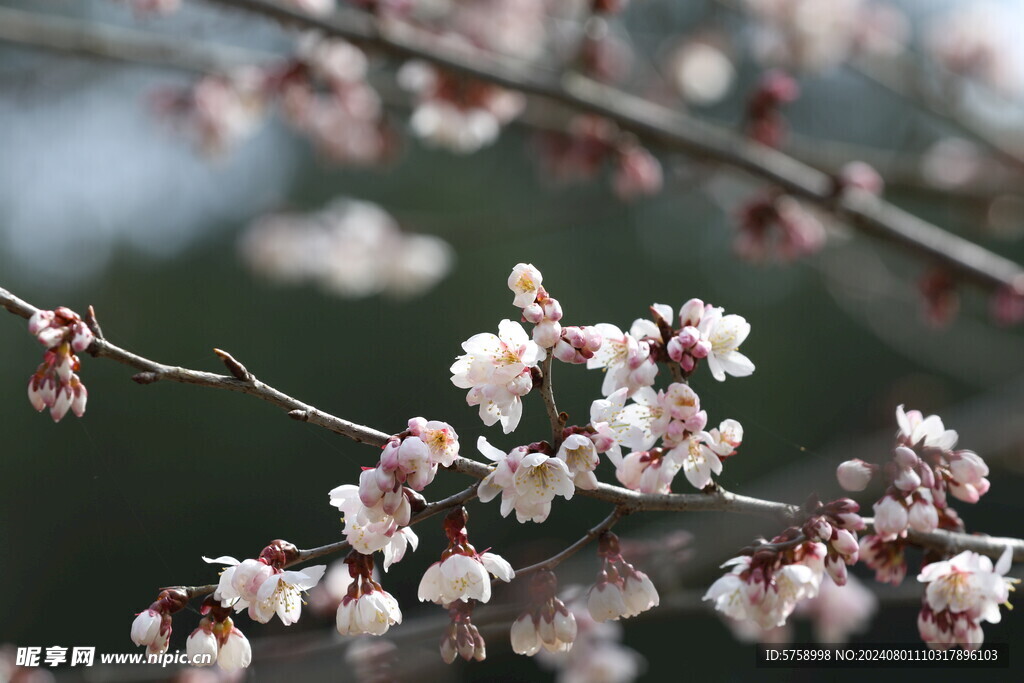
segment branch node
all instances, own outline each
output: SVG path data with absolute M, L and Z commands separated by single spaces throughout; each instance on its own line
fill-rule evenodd
M 293 419 L 298 421 L 305 422 L 309 422 L 309 411 L 305 410 L 298 409 L 287 412 L 288 416 Z
M 161 375 L 159 373 L 146 371 L 148 372 L 141 372 L 136 374 L 131 377 L 132 381 L 142 385 L 145 385 L 154 383 L 161 379 Z

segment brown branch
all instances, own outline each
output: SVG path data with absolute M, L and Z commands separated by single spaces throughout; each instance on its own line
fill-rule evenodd
M 390 437 L 383 432 L 338 418 L 299 401 L 256 379 L 245 381 L 226 376 L 169 366 L 152 361 L 120 348 L 107 341 L 96 339 L 88 350 L 92 355 L 111 359 L 162 379 L 234 391 L 254 396 L 290 411 L 289 415 L 318 425 L 356 441 L 382 447 Z M 615 504 L 626 514 L 638 511 L 717 511 L 762 516 L 788 523 L 799 520 L 800 506 L 759 499 L 732 493 L 717 486 L 714 491 L 688 494 L 664 494 L 642 493 L 600 482 L 595 490 L 578 489 L 577 494 Z M 1012 546 L 1015 560 L 1024 562 L 1024 540 L 1013 538 L 997 538 L 944 531 L 925 533 L 909 531 L 908 539 L 911 543 L 948 552 L 955 549 L 970 550 L 993 557 L 999 557 L 1007 545 Z M 448 469 L 482 480 L 494 469 L 484 463 L 458 456 Z M 9 311 L 27 319 L 38 309 L 15 296 L 5 289 L 0 288 L 0 304 Z
M 562 441 L 562 433 L 564 422 L 556 406 L 552 383 L 553 349 L 549 349 L 545 358 L 541 363 L 541 376 L 540 392 L 544 402 L 546 411 L 551 427 L 551 442 L 554 449 L 558 449 Z
M 980 286 L 991 288 L 1008 287 L 1024 291 L 1024 271 L 1016 264 L 879 199 L 852 192 L 837 198 L 833 178 L 776 150 L 753 143 L 732 132 L 574 73 L 559 73 L 469 47 L 442 43 L 436 37 L 406 25 L 379 22 L 369 14 L 341 11 L 328 18 L 313 17 L 266 0 L 209 0 L 305 29 L 310 29 L 357 43 L 398 58 L 424 60 L 451 71 L 560 103 L 576 111 L 599 115 L 613 121 L 645 141 L 698 158 L 709 159 L 746 172 L 794 195 L 822 206 L 864 232 L 937 262 Z
M 606 531 L 610 530 L 627 511 L 623 508 L 617 506 L 603 521 L 588 531 L 585 535 L 563 550 L 546 560 L 514 571 L 516 578 L 538 571 L 552 569 L 579 551 Z

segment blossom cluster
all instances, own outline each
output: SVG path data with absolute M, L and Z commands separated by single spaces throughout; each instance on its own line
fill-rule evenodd
M 733 568 L 713 584 L 703 598 L 714 602 L 715 608 L 729 618 L 751 621 L 762 629 L 772 629 L 783 626 L 800 602 L 817 597 L 826 574 L 839 587 L 847 582 L 846 565 L 858 561 L 858 544 L 855 532 L 866 527 L 858 512 L 860 507 L 852 500 L 840 499 L 823 505 L 812 498 L 804 508 L 805 520 L 801 526 L 790 527 L 769 542 L 752 546 L 747 553 L 731 559 L 721 566 Z
M 201 612 L 204 616 L 195 630 L 191 633 L 186 642 L 186 650 L 192 662 L 199 666 L 206 665 L 207 658 L 201 655 L 209 655 L 208 664 L 216 662 L 218 666 L 226 671 L 233 671 L 248 667 L 251 662 L 251 647 L 246 637 L 234 624 L 230 616 L 230 609 L 220 605 L 216 598 L 210 597 L 204 602 Z
M 351 578 L 346 595 L 342 599 L 336 611 L 336 628 L 341 635 L 367 634 L 377 636 L 384 634 L 391 626 L 402 621 L 402 615 L 396 599 L 389 593 L 385 591 L 373 577 L 373 561 L 372 556 L 353 551 L 345 560 Z
M 423 502 L 416 492 L 421 491 L 433 480 L 439 466 L 451 466 L 459 452 L 458 434 L 446 423 L 417 417 L 409 420 L 407 430 L 391 438 L 382 450 L 377 466 L 364 469 L 359 478 L 359 485 L 341 485 L 330 492 L 330 502 L 344 513 L 344 535 L 354 549 L 363 554 L 383 551 L 385 570 L 403 558 L 409 545 L 415 550 L 419 539 L 408 525 L 415 506 Z
M 886 484 L 884 495 L 874 504 L 874 533 L 861 539 L 862 554 L 866 563 L 876 571 L 878 580 L 899 584 L 906 573 L 902 540 L 910 529 L 921 532 L 929 532 L 939 528 L 961 532 L 964 527 L 957 513 L 947 502 L 949 495 L 968 503 L 977 502 L 989 489 L 988 468 L 983 459 L 971 450 L 954 450 L 959 436 L 955 431 L 946 429 L 940 417 L 936 415 L 925 417 L 917 410 L 905 411 L 902 405 L 895 410 L 899 428 L 891 460 L 882 466 L 855 459 L 840 464 L 837 470 L 838 483 L 850 491 L 863 491 L 877 474 Z
M 172 614 L 184 608 L 188 602 L 188 595 L 182 590 L 170 588 L 162 591 L 156 600 L 145 610 L 137 614 L 131 628 L 131 639 L 136 645 L 146 646 L 148 654 L 161 654 L 167 650 L 172 630 Z
M 418 589 L 419 600 L 432 602 L 446 607 L 458 601 L 466 602 L 473 600 L 480 602 L 489 602 L 491 595 L 491 582 L 488 573 L 505 582 L 511 581 L 516 575 L 510 564 L 499 555 L 488 552 L 478 553 L 468 540 L 466 525 L 468 514 L 464 508 L 456 508 L 445 518 L 444 529 L 449 541 L 449 546 L 442 554 L 441 560 L 430 565 L 423 576 Z
M 284 284 L 313 283 L 329 294 L 344 298 L 359 298 L 379 294 L 396 298 L 408 298 L 423 294 L 438 284 L 449 272 L 454 262 L 453 250 L 447 242 L 436 236 L 402 230 L 393 217 L 376 204 L 340 197 L 316 212 L 297 214 L 285 213 L 263 216 L 248 227 L 238 244 L 241 257 L 251 271 L 272 281 Z
M 549 444 L 543 442 L 517 447 L 506 453 L 496 448 L 481 436 L 478 440 L 478 449 L 483 455 L 496 463 L 494 470 L 485 477 L 478 489 L 478 496 L 485 504 L 501 493 L 501 515 L 508 516 L 514 509 L 519 522 L 544 522 L 549 515 L 554 497 L 559 494 L 569 501 L 575 493 L 574 479 L 570 472 L 567 460 L 570 456 L 568 449 L 560 451 L 558 457 L 553 456 Z M 575 459 L 574 467 L 587 467 L 587 462 L 580 464 L 580 459 L 586 459 L 587 446 L 583 445 L 584 455 Z M 589 463 L 596 467 L 595 459 L 589 459 Z
M 1001 619 L 999 605 L 1008 604 L 1009 594 L 1018 580 L 1004 577 L 1012 563 L 1012 549 L 1008 546 L 994 567 L 989 558 L 967 550 L 946 561 L 933 562 L 924 567 L 918 577 L 918 581 L 927 584 L 921 611 L 918 618 L 918 626 L 922 639 L 931 646 L 945 649 L 955 645 L 976 650 L 985 640 L 980 622 L 998 623 Z
M 552 571 L 541 570 L 532 579 L 530 588 L 531 598 L 529 608 L 513 622 L 510 635 L 513 650 L 518 654 L 533 656 L 543 648 L 549 652 L 568 652 L 572 647 L 577 634 L 577 624 L 575 616 L 557 596 L 557 579 Z
M 227 555 L 212 559 L 204 557 L 205 562 L 229 565 L 222 571 L 214 597 L 224 607 L 231 607 L 237 612 L 247 609 L 250 618 L 260 623 L 268 623 L 276 614 L 284 625 L 291 625 L 299 619 L 303 602 L 301 594 L 316 585 L 326 570 L 326 565 L 317 565 L 298 570 L 287 570 L 283 567 L 298 561 L 298 552 L 295 546 L 287 541 L 276 540 L 262 550 L 258 558 L 241 561 Z
M 618 536 L 606 530 L 599 538 L 598 554 L 603 563 L 594 585 L 588 592 L 587 606 L 591 616 L 596 621 L 601 622 L 635 616 L 660 604 L 660 597 L 649 577 L 629 563 L 622 556 Z
M 88 348 L 94 339 L 94 334 L 78 314 L 65 307 L 60 307 L 54 310 L 38 310 L 29 318 L 28 330 L 46 349 L 42 362 L 30 378 L 28 386 L 28 399 L 37 412 L 49 408 L 52 419 L 57 423 L 71 410 L 79 418 L 85 413 L 88 393 L 77 372 L 81 366 L 77 354 Z

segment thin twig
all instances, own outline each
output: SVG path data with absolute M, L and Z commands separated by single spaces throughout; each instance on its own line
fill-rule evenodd
M 601 523 L 591 529 L 582 537 L 565 549 L 544 561 L 516 570 L 515 574 L 517 578 L 538 571 L 552 569 L 579 551 L 606 531 L 610 530 L 627 511 L 622 507 L 617 506 Z
M 313 423 L 361 443 L 383 446 L 390 437 L 383 432 L 339 418 L 301 402 L 258 380 L 244 381 L 231 377 L 164 365 L 129 352 L 106 341 L 97 339 L 87 350 L 95 356 L 105 357 L 143 371 L 160 379 L 230 390 L 254 396 L 290 411 L 288 415 Z M 786 523 L 798 520 L 802 509 L 798 506 L 735 494 L 718 487 L 712 492 L 687 494 L 664 494 L 642 493 L 600 482 L 594 490 L 578 489 L 577 494 L 615 504 L 628 513 L 639 511 L 719 511 L 768 517 Z M 914 544 L 947 552 L 970 550 L 992 557 L 999 557 L 1008 545 L 1012 547 L 1015 561 L 1024 561 L 1024 539 L 998 538 L 945 531 L 927 533 L 908 531 L 908 541 Z M 480 462 L 458 456 L 448 469 L 480 479 L 491 473 L 493 468 Z M 15 296 L 5 289 L 0 288 L 0 305 L 17 315 L 28 319 L 38 309 Z

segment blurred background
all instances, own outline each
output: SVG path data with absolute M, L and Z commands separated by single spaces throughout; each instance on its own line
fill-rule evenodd
M 516 262 L 534 263 L 571 324 L 613 323 L 625 329 L 655 301 L 676 307 L 694 296 L 746 317 L 754 330 L 742 349 L 758 366 L 753 376 L 720 384 L 698 371 L 693 383 L 713 424 L 734 417 L 745 427 L 744 445 L 719 479 L 728 490 L 799 504 L 810 493 L 836 497 L 835 465 L 851 456 L 879 462 L 889 454 L 898 403 L 937 414 L 992 466 L 992 490 L 978 505 L 955 504 L 971 531 L 1020 536 L 1024 466 L 1024 356 L 1020 329 L 998 325 L 989 317 L 990 294 L 962 287 L 928 299 L 920 291 L 931 266 L 814 214 L 828 235 L 823 249 L 795 262 L 742 260 L 735 253 L 740 209 L 765 188 L 718 165 L 660 155 L 661 186 L 625 202 L 610 165 L 573 184 L 550 174 L 551 139 L 538 140 L 535 123 L 565 125 L 565 116 L 532 102 L 522 118 L 456 152 L 409 110 L 419 105 L 395 85 L 395 63 L 371 57 L 366 78 L 380 96 L 381 157 L 354 161 L 290 116 L 287 103 L 258 103 L 211 138 L 196 112 L 196 65 L 287 61 L 299 34 L 256 16 L 197 1 L 164 15 L 138 2 L 43 0 L 0 5 L 0 285 L 41 308 L 93 306 L 109 340 L 169 365 L 222 372 L 211 348 L 227 349 L 265 382 L 335 415 L 395 433 L 415 414 L 452 423 L 469 458 L 481 433 L 502 449 L 544 437 L 548 425 L 539 397 L 528 396 L 522 424 L 512 436 L 482 425 L 447 371 L 463 340 L 517 314 L 504 281 Z M 309 548 L 340 539 L 340 523 L 326 493 L 376 461 L 376 451 L 307 425 L 249 397 L 163 382 L 138 387 L 127 367 L 85 356 L 80 374 L 91 392 L 87 415 L 56 424 L 27 405 L 24 386 L 42 354 L 21 319 L 1 318 L 0 410 L 3 415 L 0 544 L 7 549 L 0 600 L 0 641 L 20 646 L 95 645 L 98 652 L 130 652 L 130 621 L 167 585 L 210 583 L 217 575 L 199 556 L 251 557 L 275 537 Z M 633 54 L 622 77 L 635 92 L 738 131 L 767 66 L 783 66 L 799 81 L 800 97 L 785 105 L 786 151 L 831 172 L 854 160 L 868 161 L 887 180 L 886 199 L 1017 262 L 1024 261 L 1024 186 L 1013 158 L 1020 150 L 1024 7 L 1019 2 L 678 2 L 646 0 L 593 24 L 584 7 L 538 5 L 544 58 L 570 61 L 562 44 L 611 35 Z M 634 649 L 589 680 L 661 680 L 690 673 L 724 680 L 815 680 L 820 671 L 754 670 L 754 650 L 698 600 L 726 560 L 756 536 L 779 533 L 774 523 L 714 514 L 649 513 L 624 520 L 617 528 L 637 566 L 652 575 L 667 607 L 626 622 L 607 647 Z M 250 678 L 355 679 L 380 674 L 441 680 L 554 680 L 556 669 L 512 654 L 499 616 L 521 596 L 513 585 L 478 612 L 489 645 L 486 662 L 444 666 L 435 651 L 446 616 L 414 601 L 419 577 L 446 545 L 438 522 L 416 527 L 422 545 L 383 579 L 402 605 L 407 623 L 389 633 L 398 650 L 355 652 L 333 629 L 333 612 L 308 612 L 296 626 L 240 624 L 255 649 Z M 502 521 L 496 505 L 470 505 L 472 540 L 521 566 L 546 558 L 583 534 L 608 512 L 595 500 L 558 501 L 544 526 Z M 860 565 L 854 572 L 878 595 L 879 609 L 852 638 L 856 642 L 917 643 L 918 590 L 912 576 L 900 588 L 878 587 Z M 599 374 L 561 364 L 555 372 L 559 407 L 583 423 L 602 382 Z M 196 673 L 127 667 L 56 672 L 67 680 L 159 680 Z M 593 583 L 598 561 L 589 547 L 558 571 L 562 586 Z M 989 642 L 1020 643 L 1024 624 L 1013 612 L 985 630 Z M 112 59 L 89 56 L 66 36 L 100 31 Z M 964 28 L 958 60 L 941 56 L 952 27 L 975 27 L 991 46 Z M 435 500 L 467 485 L 459 475 L 441 475 L 427 492 Z M 199 615 L 178 614 L 170 650 L 181 649 Z M 467 3 L 424 3 L 442 25 Z M 487 2 L 489 17 L 524 16 L 525 6 Z M 791 639 L 813 643 L 812 621 L 795 618 Z M 886 83 L 910 63 L 924 81 Z M 1020 656 L 993 679 L 1020 679 Z M 844 28 L 882 26 L 853 40 Z M 695 63 L 684 58 L 694 45 L 708 46 Z

